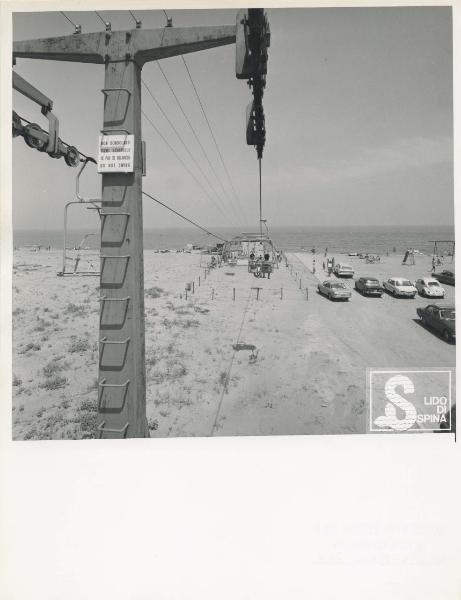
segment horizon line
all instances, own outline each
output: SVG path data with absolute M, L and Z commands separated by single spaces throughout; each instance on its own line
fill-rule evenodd
M 405 228 L 435 228 L 442 227 L 455 229 L 455 223 L 449 224 L 403 224 L 391 224 L 387 225 L 379 224 L 357 225 L 348 224 L 340 225 L 323 225 L 319 224 L 315 225 L 273 225 L 268 229 L 287 228 L 297 229 L 322 228 L 359 228 L 363 229 L 368 228 L 396 228 L 400 229 Z M 11 231 L 22 231 L 51 232 L 62 231 L 62 227 L 45 229 L 41 228 L 13 227 Z M 192 226 L 166 226 L 162 227 L 144 227 L 145 230 L 161 231 L 165 229 L 192 230 L 196 229 Z M 210 227 L 222 229 L 234 229 L 250 231 L 252 227 L 256 230 L 258 226 L 248 226 L 244 225 L 240 226 L 227 225 L 209 225 Z M 91 228 L 79 227 L 68 229 L 68 231 L 87 231 L 98 230 L 98 227 Z

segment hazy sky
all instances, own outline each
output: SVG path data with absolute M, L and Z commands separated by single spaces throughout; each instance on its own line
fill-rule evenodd
M 263 161 L 263 212 L 270 225 L 362 225 L 453 224 L 452 24 L 450 7 L 412 8 L 338 8 L 272 9 L 268 11 L 272 34 L 264 105 L 266 117 L 267 140 Z M 186 59 L 238 195 L 230 204 L 231 190 L 180 56 L 165 60 L 161 64 L 202 141 L 228 195 L 224 196 L 155 62 L 143 67 L 144 79 L 206 173 L 219 197 L 213 204 L 151 126 L 143 118 L 143 138 L 147 144 L 147 175 L 143 181 L 144 190 L 206 226 L 233 225 L 256 228 L 258 223 L 258 177 L 256 151 L 245 142 L 245 109 L 252 96 L 245 81 L 235 79 L 235 49 L 233 45 L 186 55 Z M 104 66 L 18 59 L 15 70 L 53 99 L 62 139 L 96 157 L 99 132 L 102 122 Z M 76 170 L 27 147 L 22 138 L 13 139 L 13 203 L 15 228 L 60 229 L 64 203 L 73 199 Z M 17 13 L 14 18 L 14 40 L 72 34 L 72 27 L 60 13 Z M 170 11 L 177 27 L 235 23 L 235 11 Z M 186 164 L 209 187 L 149 95 L 143 91 L 143 108 Z M 144 200 L 145 227 L 182 226 L 183 222 L 149 200 Z M 13 91 L 13 109 L 29 120 L 46 124 L 36 105 Z M 102 24 L 94 12 L 66 13 L 87 32 L 101 30 Z M 131 29 L 133 21 L 127 12 L 103 11 L 114 29 Z M 136 11 L 146 29 L 163 27 L 165 19 L 161 11 Z M 82 210 L 73 212 L 71 228 L 96 227 L 94 212 Z M 100 196 L 100 176 L 93 170 L 84 180 L 84 193 Z

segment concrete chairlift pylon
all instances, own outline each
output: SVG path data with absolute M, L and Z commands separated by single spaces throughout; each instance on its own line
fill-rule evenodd
M 103 122 L 100 131 L 100 151 L 104 140 L 112 139 L 115 143 L 122 133 L 126 138 L 118 143 L 130 147 L 132 162 L 126 170 L 122 164 L 111 171 L 101 164 L 98 169 L 102 176 L 101 219 L 101 258 L 99 341 L 99 370 L 96 435 L 100 438 L 150 437 L 146 413 L 146 387 L 142 191 L 143 164 L 146 160 L 141 128 L 141 74 L 145 63 L 236 43 L 236 76 L 241 79 L 248 79 L 253 88 L 254 102 L 250 114 L 251 144 L 256 146 L 259 159 L 266 139 L 261 100 L 264 86 L 269 29 L 264 9 L 248 9 L 248 18 L 239 16 L 235 25 L 180 27 L 169 26 L 157 29 L 106 30 L 92 33 L 79 33 L 65 36 L 17 41 L 13 42 L 13 56 L 17 59 L 35 59 L 100 64 L 105 70 Z

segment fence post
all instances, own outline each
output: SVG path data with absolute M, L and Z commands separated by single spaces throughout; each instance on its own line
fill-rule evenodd
M 283 288 L 280 288 L 280 299 L 283 300 Z
M 308 300 L 308 288 L 304 289 L 306 290 L 306 300 Z
M 195 291 L 195 283 L 193 280 L 192 285 L 192 292 L 194 295 Z
M 198 280 L 198 284 L 200 288 L 201 282 L 201 278 L 199 275 Z
M 235 291 L 235 286 L 233 289 L 233 300 L 235 301 L 236 294 Z
M 214 300 L 214 288 L 212 288 L 212 300 Z
M 301 286 L 302 282 L 302 281 L 300 277 L 299 284 L 299 289 L 302 289 L 302 284 Z

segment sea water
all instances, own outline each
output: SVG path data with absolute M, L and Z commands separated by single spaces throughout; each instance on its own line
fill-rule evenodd
M 294 252 L 315 250 L 322 254 L 327 248 L 329 252 L 343 253 L 356 252 L 379 254 L 401 253 L 410 248 L 432 255 L 435 240 L 454 240 L 454 228 L 449 226 L 365 227 L 292 227 L 274 227 L 270 229 L 269 235 L 278 249 Z M 144 248 L 148 250 L 169 249 L 167 250 L 184 249 L 188 243 L 199 246 L 214 245 L 221 240 L 192 227 L 184 228 L 144 229 Z M 63 249 L 63 231 L 21 230 L 14 230 L 13 235 L 13 244 L 17 248 L 39 245 L 56 249 Z M 73 230 L 68 232 L 67 247 L 71 248 L 78 245 L 84 240 L 82 246 L 94 249 L 99 248 L 100 240 L 98 231 Z M 213 233 L 224 239 L 229 239 L 242 233 L 242 230 L 230 228 L 210 228 Z M 440 250 L 445 254 L 453 250 L 450 244 L 440 244 Z M 255 231 L 255 228 L 245 228 L 245 232 Z M 89 233 L 93 234 L 84 239 Z

